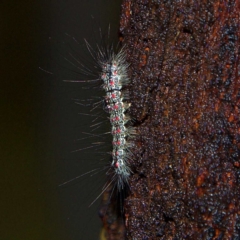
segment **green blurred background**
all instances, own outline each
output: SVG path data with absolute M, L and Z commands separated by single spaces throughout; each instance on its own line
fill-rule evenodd
M 32 1 L 26 0 L 24 1 L 1 1 L 0 14 L 1 18 L 0 25 L 1 32 L 0 43 L 1 58 L 0 117 L 1 152 L 0 209 L 0 239 L 4 240 L 81 239 L 98 239 L 100 228 L 100 222 L 98 218 L 98 201 L 91 208 L 87 207 L 100 192 L 104 178 L 88 177 L 59 188 L 59 184 L 71 179 L 88 170 L 99 157 L 94 153 L 70 153 L 81 146 L 80 142 L 74 142 L 86 128 L 89 120 L 78 114 L 81 111 L 71 98 L 86 98 L 85 93 L 78 84 L 65 83 L 61 80 L 76 78 L 75 69 L 70 67 L 63 58 L 69 50 L 76 53 L 83 48 L 82 39 L 87 38 L 94 42 L 94 35 L 98 37 L 98 27 L 105 28 L 111 23 L 111 31 L 117 39 L 121 0 L 72 0 Z M 70 36 L 79 39 L 81 43 L 74 42 Z M 52 73 L 50 74 L 39 69 L 39 67 Z M 85 164 L 89 165 L 85 170 Z

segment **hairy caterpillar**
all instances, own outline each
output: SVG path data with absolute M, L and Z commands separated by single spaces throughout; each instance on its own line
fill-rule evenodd
M 111 156 L 111 161 L 106 157 L 102 159 L 103 167 L 94 167 L 88 171 L 76 177 L 64 182 L 61 186 L 69 183 L 88 175 L 92 176 L 100 172 L 105 172 L 107 176 L 107 182 L 102 189 L 91 203 L 90 206 L 105 193 L 109 191 L 108 198 L 108 206 L 111 199 L 121 197 L 118 201 L 117 211 L 123 212 L 123 199 L 128 189 L 128 181 L 131 174 L 131 169 L 128 161 L 132 156 L 131 148 L 133 147 L 132 141 L 136 133 L 135 129 L 133 126 L 131 118 L 128 114 L 128 110 L 131 105 L 128 88 L 130 81 L 128 77 L 127 70 L 129 65 L 126 61 L 126 51 L 123 46 L 116 54 L 114 51 L 112 45 L 109 47 L 101 47 L 97 44 L 95 49 L 85 40 L 86 45 L 94 63 L 92 69 L 85 63 L 78 60 L 78 58 L 71 54 L 67 62 L 73 62 L 81 73 L 91 79 L 64 80 L 67 82 L 76 82 L 80 88 L 84 87 L 94 94 L 95 89 L 100 89 L 102 97 L 98 102 L 94 96 L 90 99 L 81 99 L 76 103 L 90 107 L 91 109 L 89 113 L 80 113 L 89 116 L 93 118 L 91 125 L 91 131 L 88 132 L 86 137 L 79 139 L 85 142 L 86 139 L 97 138 L 102 138 L 106 135 L 111 135 L 112 139 L 112 145 L 110 138 L 108 142 L 96 142 L 91 145 L 74 150 L 75 152 L 94 149 L 100 150 L 105 144 L 112 148 L 110 152 L 104 152 Z M 110 126 L 109 131 L 102 133 L 100 128 L 101 122 L 107 122 Z M 101 213 L 104 215 L 109 207 L 108 207 Z M 100 157 L 96 150 L 96 158 Z M 97 76 L 92 80 L 91 76 Z M 101 119 L 100 123 L 97 122 Z
M 129 79 L 127 73 L 128 64 L 126 62 L 126 55 L 124 47 L 116 54 L 113 51 L 112 47 L 107 50 L 97 46 L 97 52 L 93 49 L 86 40 L 86 44 L 90 54 L 99 66 L 101 70 L 99 74 L 99 78 L 92 80 L 66 80 L 72 82 L 94 82 L 101 81 L 101 88 L 105 91 L 105 95 L 102 100 L 104 106 L 104 110 L 109 114 L 109 120 L 111 124 L 112 145 L 112 160 L 108 170 L 106 171 L 107 175 L 111 175 L 110 182 L 103 190 L 99 196 L 95 200 L 105 191 L 110 184 L 117 187 L 117 191 L 122 191 L 127 184 L 128 186 L 128 181 L 131 171 L 130 167 L 128 165 L 128 159 L 131 155 L 131 140 L 135 134 L 135 130 L 133 126 L 131 126 L 131 118 L 126 112 L 130 106 L 129 97 L 129 93 L 126 87 L 129 82 Z M 82 65 L 85 72 L 88 70 Z

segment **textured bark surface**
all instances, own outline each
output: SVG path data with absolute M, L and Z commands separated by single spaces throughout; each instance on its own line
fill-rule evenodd
M 127 232 L 127 238 L 133 239 L 240 239 L 240 210 L 239 206 L 240 190 L 240 126 L 239 122 L 240 88 L 239 43 L 240 32 L 239 17 L 240 1 L 236 0 L 221 1 L 217 0 L 196 1 L 186 0 L 179 1 L 175 0 L 124 0 L 123 5 L 120 30 L 128 53 L 128 61 L 131 65 L 129 71 L 131 82 L 131 116 L 135 119 L 138 132 L 133 158 L 130 163 L 133 174 L 130 181 L 131 194 L 125 201 L 125 208 Z

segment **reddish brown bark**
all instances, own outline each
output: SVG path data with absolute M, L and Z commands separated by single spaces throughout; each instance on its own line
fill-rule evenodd
M 240 2 L 236 0 L 229 1 L 211 0 L 202 1 L 186 0 L 179 1 L 147 0 L 124 0 L 122 5 L 121 32 L 128 56 L 128 61 L 131 65 L 129 69 L 129 75 L 131 79 L 131 116 L 135 119 L 138 132 L 134 154 L 130 164 L 133 174 L 130 180 L 130 194 L 125 203 L 127 234 L 128 239 L 240 239 L 240 211 L 239 207 L 240 189 L 240 127 L 239 120 L 240 86 L 239 42 L 240 32 L 239 18 Z

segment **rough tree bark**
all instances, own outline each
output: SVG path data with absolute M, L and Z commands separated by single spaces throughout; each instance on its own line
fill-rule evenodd
M 240 239 L 240 122 L 239 118 L 240 98 L 240 66 L 239 62 L 240 40 L 240 0 L 208 0 L 202 1 L 188 0 L 123 0 L 120 31 L 127 50 L 131 83 L 131 105 L 130 114 L 135 120 L 138 132 L 135 142 L 134 155 L 130 162 L 133 174 L 130 180 L 130 194 L 125 201 L 125 222 L 128 239 Z M 123 235 L 118 238 L 111 237 L 108 239 L 123 239 Z

